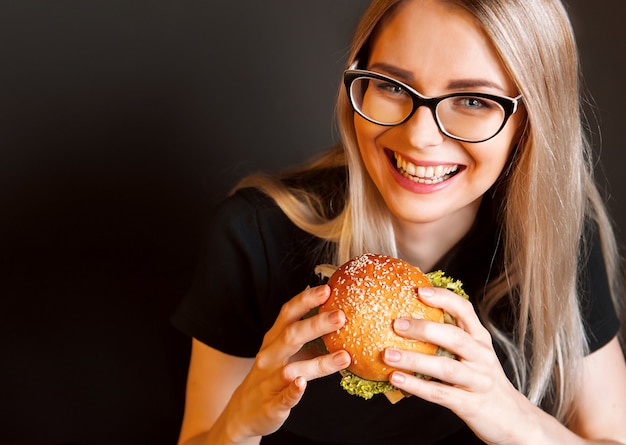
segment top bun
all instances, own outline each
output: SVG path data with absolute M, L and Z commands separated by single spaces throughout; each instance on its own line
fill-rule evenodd
M 368 253 L 352 259 L 338 268 L 329 279 L 328 284 L 331 288 L 331 296 L 319 309 L 320 313 L 341 309 L 345 314 L 347 323 L 340 329 L 321 337 L 330 353 L 343 349 L 351 355 L 352 359 L 348 371 L 364 379 L 376 381 L 387 381 L 390 373 L 399 369 L 388 366 L 382 359 L 382 353 L 385 348 L 398 348 L 432 355 L 437 352 L 438 346 L 433 344 L 401 337 L 395 333 L 392 326 L 395 319 L 402 318 L 425 319 L 438 322 L 444 322 L 443 310 L 425 305 L 417 296 L 416 289 L 421 286 L 432 286 L 430 280 L 416 267 L 402 260 L 388 256 Z

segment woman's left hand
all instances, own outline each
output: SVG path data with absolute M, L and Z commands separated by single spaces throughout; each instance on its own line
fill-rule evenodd
M 472 430 L 483 440 L 489 443 L 507 443 L 513 433 L 512 428 L 521 427 L 523 412 L 529 408 L 530 403 L 509 381 L 498 359 L 493 347 L 491 335 L 479 320 L 470 302 L 445 288 L 419 288 L 419 296 L 426 304 L 443 309 L 456 319 L 456 325 L 413 319 L 399 319 L 394 322 L 394 331 L 404 337 L 417 339 L 439 345 L 457 356 L 458 360 L 443 356 L 432 356 L 416 352 L 394 349 L 385 350 L 384 359 L 389 365 L 433 377 L 439 381 L 421 379 L 410 374 L 396 371 L 390 377 L 391 382 L 398 388 L 426 400 L 448 408 L 465 421 Z

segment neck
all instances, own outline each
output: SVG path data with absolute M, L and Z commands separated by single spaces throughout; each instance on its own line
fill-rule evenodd
M 425 272 L 431 272 L 435 266 L 470 230 L 476 218 L 480 203 L 479 199 L 474 205 L 468 206 L 448 217 L 436 221 L 415 223 L 415 222 L 395 220 L 394 227 L 399 257 L 418 267 Z

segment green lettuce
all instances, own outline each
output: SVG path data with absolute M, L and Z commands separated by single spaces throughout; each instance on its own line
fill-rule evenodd
M 358 396 L 366 399 L 371 399 L 374 395 L 388 392 L 397 389 L 388 381 L 374 381 L 361 378 L 347 370 L 341 371 L 342 377 L 340 384 L 344 390 L 346 390 L 349 394 Z

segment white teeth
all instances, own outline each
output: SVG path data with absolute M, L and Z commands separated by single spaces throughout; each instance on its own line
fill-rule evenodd
M 402 163 L 402 167 L 408 174 L 412 175 L 416 175 L 416 166 L 413 164 L 408 163 L 404 161 Z M 420 168 L 418 167 L 417 167 L 418 169 Z
M 458 165 L 448 165 L 426 166 L 416 165 L 406 160 L 396 153 L 394 153 L 398 170 L 404 176 L 418 183 L 433 184 L 441 182 L 448 179 L 449 175 L 457 171 L 459 167 Z

